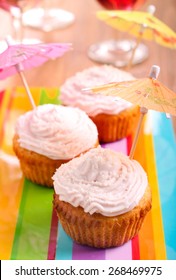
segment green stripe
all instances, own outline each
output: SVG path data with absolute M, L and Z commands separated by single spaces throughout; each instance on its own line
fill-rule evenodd
M 59 89 L 56 89 L 55 92 L 54 96 L 52 96 L 52 99 L 49 95 L 48 97 L 49 94 L 47 93 L 47 89 L 43 89 L 45 88 L 41 89 L 40 105 L 45 104 L 51 103 L 54 104 L 60 104 L 60 101 L 58 97 L 59 97 L 60 93 Z
M 50 232 L 52 213 L 52 208 L 53 189 L 43 187 L 33 183 L 25 178 L 23 186 L 23 191 L 19 211 L 12 251 L 11 255 L 11 259 L 22 260 L 46 260 L 47 258 Z M 51 98 L 46 89 L 41 89 L 40 95 L 40 105 L 48 103 L 56 104 L 60 103 L 58 99 L 59 94 L 59 90 L 56 89 L 55 94 L 53 94 Z
M 52 209 L 52 205 L 53 189 L 45 188 L 41 186 L 34 184 L 25 178 L 24 185 L 23 195 L 21 203 L 18 220 L 15 236 L 11 259 L 24 260 L 31 260 L 36 259 L 45 260 L 47 257 L 50 229 Z

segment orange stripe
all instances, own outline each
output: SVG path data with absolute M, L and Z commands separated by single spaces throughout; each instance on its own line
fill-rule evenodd
M 16 168 L 18 163 L 12 156 L 8 151 L 3 149 L 4 146 L 8 146 L 11 147 L 11 142 L 6 132 L 11 128 L 8 126 L 8 122 L 10 114 L 11 107 L 13 102 L 14 94 L 14 90 L 6 90 L 1 109 L 0 120 L 0 126 L 2 127 L 1 134 L 1 141 L 0 164 L 1 175 L 0 180 L 0 191 L 1 195 L 0 200 L 0 222 L 1 226 L 0 237 L 0 244 L 4 244 L 0 248 L 0 255 L 1 259 L 9 259 L 10 257 L 14 234 L 14 229 L 16 224 L 14 217 L 16 214 L 16 210 L 19 209 L 15 206 L 15 202 L 19 197 L 21 192 L 21 188 L 19 188 L 19 182 L 15 179 L 20 175 Z M 6 141 L 9 143 L 5 145 Z
M 142 228 L 139 234 L 140 250 L 140 259 L 147 259 L 166 260 L 166 250 L 165 246 L 164 233 L 162 221 L 162 216 L 160 203 L 159 188 L 157 176 L 155 156 L 154 146 L 153 141 L 152 132 L 150 127 L 149 118 L 149 112 L 148 116 L 144 124 L 143 131 L 140 135 L 135 157 L 141 164 L 144 168 L 147 173 L 149 182 L 152 192 L 152 210 L 148 214 L 145 220 Z
M 6 120 L 6 123 L 3 136 L 4 140 L 2 144 L 2 150 L 9 155 L 14 155 L 13 149 L 12 146 L 12 140 L 14 133 L 14 129 L 16 120 L 18 117 L 20 115 L 27 111 L 32 109 L 31 105 L 29 101 L 24 88 L 17 88 L 15 89 L 6 91 L 6 94 L 13 94 L 12 105 L 8 108 L 7 104 L 4 104 L 4 114 L 5 116 L 7 110 L 11 110 L 8 113 L 8 120 Z M 38 104 L 39 102 L 40 97 L 40 93 L 39 89 L 35 88 L 37 89 L 32 89 L 31 92 L 34 98 L 35 103 Z M 2 122 L 3 124 L 3 119 Z
M 153 229 L 152 215 L 151 210 L 147 215 L 145 219 L 144 223 L 139 233 L 139 241 L 140 255 L 140 259 L 143 260 L 148 260 L 146 259 L 154 260 L 156 257 L 155 246 L 154 242 Z M 146 172 L 149 173 L 148 164 L 147 165 L 147 160 L 149 160 L 147 155 L 148 151 L 146 153 L 146 147 L 143 146 L 146 142 L 146 136 L 144 133 L 144 126 L 145 122 L 144 121 L 143 127 L 141 131 L 136 149 L 134 158 L 140 162 Z M 153 150 L 151 150 L 149 156 L 151 156 L 153 152 Z M 152 181 L 148 183 L 151 185 Z M 145 155 L 144 153 L 145 150 Z M 149 174 L 148 175 L 150 178 Z
M 156 259 L 159 260 L 165 260 L 167 259 L 166 254 L 165 241 L 164 237 L 164 233 L 162 221 L 161 205 L 160 202 L 159 189 L 157 176 L 156 165 L 155 157 L 154 153 L 153 138 L 151 134 L 147 134 L 145 138 L 145 149 L 147 161 L 147 167 L 149 183 L 152 189 L 152 209 L 151 213 L 153 226 L 153 230 L 154 242 Z
M 0 244 L 4 244 L 0 248 L 0 259 L 6 260 L 10 258 L 14 237 L 19 208 L 23 189 L 23 181 L 21 172 L 18 161 L 14 154 L 12 147 L 12 139 L 14 131 L 15 122 L 18 116 L 22 114 L 26 111 L 32 109 L 27 96 L 23 88 L 18 88 L 14 91 L 15 90 L 7 90 L 4 97 L 0 113 L 0 127 L 4 127 L 4 133 L 2 133 L 2 142 L 0 164 L 0 171 L 1 169 L 0 178 L 0 222 L 1 226 L 0 237 Z M 32 93 L 34 97 L 35 103 L 38 104 L 40 97 L 40 93 L 39 89 L 31 89 Z M 11 103 L 12 94 L 14 92 L 12 101 Z

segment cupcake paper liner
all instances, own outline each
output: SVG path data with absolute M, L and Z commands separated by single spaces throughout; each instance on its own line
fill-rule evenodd
M 96 213 L 92 215 L 85 213 L 82 207 L 75 207 L 70 204 L 60 200 L 58 195 L 54 194 L 54 200 L 53 202 L 60 222 L 63 228 L 68 235 L 75 241 L 80 244 L 100 248 L 105 248 L 119 246 L 123 244 L 137 235 L 143 223 L 145 217 L 151 207 L 151 192 L 148 186 L 143 197 L 137 206 L 132 210 L 126 213 L 122 214 L 118 216 L 110 217 L 106 217 L 100 214 Z
M 129 108 L 116 115 L 99 114 L 95 116 L 90 117 L 97 127 L 98 130 L 99 140 L 100 143 L 107 143 L 116 141 L 126 137 L 133 133 L 136 123 L 137 125 L 137 120 L 139 116 L 139 107 L 137 106 L 133 106 Z
M 49 187 L 53 187 L 53 182 L 52 177 L 54 174 L 57 168 L 58 168 L 63 164 L 69 161 L 71 159 L 65 160 L 54 160 L 47 157 L 28 150 L 21 147 L 20 146 L 18 140 L 18 135 L 15 135 L 13 139 L 13 148 L 20 162 L 20 165 L 23 173 L 25 177 L 35 183 L 45 186 Z M 99 144 L 98 140 L 94 147 L 97 147 Z
M 20 165 L 23 173 L 25 177 L 35 183 L 49 187 L 53 187 L 53 180 L 51 179 L 57 168 L 62 164 L 68 162 L 68 160 L 55 160 L 48 158 L 44 156 L 20 147 L 18 140 L 18 135 L 15 135 L 13 141 L 13 148 L 20 162 Z

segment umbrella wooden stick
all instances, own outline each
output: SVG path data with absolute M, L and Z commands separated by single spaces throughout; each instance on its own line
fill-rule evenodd
M 140 114 L 141 112 L 140 116 L 136 132 L 134 138 L 130 152 L 129 157 L 131 159 L 133 158 L 139 135 L 143 119 L 145 115 L 148 111 L 148 109 L 144 107 L 140 107 Z M 153 65 L 150 71 L 149 76 L 149 77 L 153 79 L 157 79 L 158 76 L 160 71 L 160 67 L 156 65 Z
M 33 108 L 33 109 L 37 107 L 36 106 L 31 93 L 27 82 L 24 74 L 23 71 L 24 70 L 22 64 L 19 63 L 15 65 L 16 68 L 19 74 L 25 88 L 28 96 L 29 98 L 29 100 Z M 6 38 L 6 42 L 9 47 L 12 43 L 11 37 L 7 36 Z
M 138 139 L 142 124 L 143 119 L 145 115 L 148 111 L 148 109 L 144 107 L 141 107 L 140 110 L 140 114 L 141 112 L 138 124 L 135 135 L 132 146 L 130 152 L 129 157 L 131 160 L 134 156 L 135 149 L 137 144 Z
M 34 108 L 36 108 L 35 102 L 34 101 L 29 87 L 24 74 L 22 70 L 22 68 L 19 63 L 18 65 L 17 63 L 16 67 L 18 71 L 18 75 L 19 74 L 24 86 L 30 102 L 34 110 Z

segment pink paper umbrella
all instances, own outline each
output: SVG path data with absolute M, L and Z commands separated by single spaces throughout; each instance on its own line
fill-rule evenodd
M 28 85 L 24 75 L 23 71 L 39 66 L 46 62 L 50 59 L 55 59 L 62 56 L 63 54 L 71 49 L 71 44 L 67 43 L 54 43 L 42 44 L 44 43 L 36 44 L 10 44 L 7 40 L 8 48 L 4 52 L 0 54 L 0 80 L 4 79 L 13 75 L 17 73 L 19 74 L 21 78 L 27 93 L 32 106 L 34 108 L 36 107 L 34 102 Z

